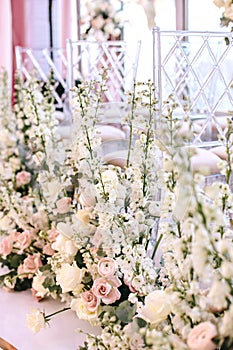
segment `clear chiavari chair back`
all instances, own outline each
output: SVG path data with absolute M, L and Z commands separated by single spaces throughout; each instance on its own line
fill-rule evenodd
M 233 34 L 228 32 L 205 32 L 183 31 L 163 31 L 156 27 L 153 30 L 153 44 L 154 48 L 153 63 L 153 73 L 155 86 L 158 94 L 159 106 L 158 117 L 162 113 L 165 106 L 163 102 L 167 99 L 169 95 L 172 95 L 177 106 L 175 113 L 180 118 L 187 116 L 192 118 L 195 128 L 192 143 L 198 145 L 204 144 L 205 146 L 218 143 L 218 136 L 224 137 L 226 128 L 226 119 L 231 115 L 233 108 L 233 71 L 232 67 L 233 57 Z
M 67 65 L 66 48 L 31 48 L 19 46 L 16 46 L 15 50 L 16 60 L 16 68 L 20 75 L 23 81 L 32 79 L 32 77 L 36 75 L 37 78 L 44 84 L 49 83 L 52 89 L 52 93 L 54 100 L 56 110 L 63 113 L 63 121 L 69 119 L 68 87 L 67 86 Z
M 141 44 L 140 41 L 135 42 L 135 45 L 130 44 L 122 40 L 110 41 L 89 41 L 83 40 L 73 41 L 67 38 L 68 81 L 69 89 L 80 82 L 87 81 L 99 81 L 101 72 L 107 70 L 106 88 L 102 96 L 102 111 L 105 118 L 113 119 L 120 118 L 126 107 L 125 103 L 127 98 L 126 92 L 132 90 L 136 77 Z

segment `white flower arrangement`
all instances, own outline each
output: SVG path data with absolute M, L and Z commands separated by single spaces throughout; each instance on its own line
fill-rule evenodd
M 127 147 L 120 164 L 111 163 L 111 157 L 105 158 L 102 140 L 98 132 L 100 101 L 104 84 L 84 83 L 73 89 L 73 131 L 70 143 L 66 146 L 55 139 L 57 153 L 51 143 L 54 125 L 35 130 L 36 159 L 47 163 L 42 167 L 35 169 L 40 190 L 41 201 L 36 208 L 43 208 L 43 214 L 37 209 L 33 224 L 35 237 L 48 238 L 52 228 L 56 233 L 51 245 L 53 253 L 39 264 L 42 252 L 38 252 L 33 261 L 37 268 L 27 271 L 36 298 L 59 297 L 67 305 L 57 312 L 61 312 L 71 308 L 80 318 L 100 327 L 101 333 L 97 335 L 87 334 L 86 342 L 80 350 L 121 349 L 127 350 L 154 349 L 212 350 L 217 349 L 225 350 L 233 347 L 232 325 L 233 321 L 232 301 L 233 289 L 233 250 L 231 246 L 233 235 L 231 218 L 233 198 L 231 181 L 232 165 L 233 127 L 230 118 L 223 142 L 228 156 L 226 162 L 222 162 L 222 172 L 226 179 L 225 183 L 215 181 L 211 186 L 205 186 L 205 176 L 200 173 L 192 173 L 191 160 L 194 152 L 180 132 L 181 123 L 173 117 L 174 104 L 172 98 L 167 102 L 167 114 L 160 117 L 155 130 L 154 121 L 157 103 L 153 83 L 135 83 L 135 89 L 129 96 L 129 112 L 122 121 L 127 134 Z M 27 316 L 28 325 L 36 334 L 53 317 L 37 309 Z M 27 249 L 27 239 L 31 234 L 24 229 L 17 241 L 18 255 L 29 251 L 30 259 L 35 254 Z M 24 98 L 27 108 L 27 115 L 35 117 L 30 100 Z M 44 114 L 38 99 L 33 104 L 43 121 Z M 5 286 L 11 287 L 13 283 L 10 275 L 4 277 Z M 29 180 L 29 176 L 25 173 L 20 179 L 20 186 Z M 5 256 L 1 255 L 1 262 L 11 260 L 5 250 Z M 17 195 L 17 187 L 10 188 L 19 201 L 21 197 Z M 25 216 L 24 225 L 31 223 L 31 217 Z M 2 210 L 7 203 L 1 202 Z

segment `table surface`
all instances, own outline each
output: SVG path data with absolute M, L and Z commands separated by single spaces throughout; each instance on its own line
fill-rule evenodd
M 98 334 L 98 328 L 91 327 L 87 321 L 79 320 L 74 312 L 69 310 L 57 315 L 51 319 L 48 326 L 35 335 L 26 325 L 26 315 L 30 312 L 30 308 L 33 307 L 39 308 L 47 314 L 54 312 L 63 308 L 65 305 L 56 300 L 46 300 L 38 302 L 32 296 L 30 291 L 16 292 L 10 292 L 0 289 L 0 336 L 16 347 L 19 350 L 77 350 L 83 343 L 85 339 L 85 335 L 76 331 L 79 328 L 86 332 L 89 332 L 93 334 Z

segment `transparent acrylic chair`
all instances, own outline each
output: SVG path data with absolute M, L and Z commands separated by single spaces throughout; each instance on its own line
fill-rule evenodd
M 163 102 L 171 94 L 178 106 L 175 113 L 179 117 L 190 116 L 194 122 L 195 130 L 192 143 L 198 145 L 204 144 L 204 146 L 218 144 L 218 135 L 223 136 L 226 125 L 226 118 L 232 114 L 233 108 L 233 65 L 233 34 L 228 32 L 205 32 L 183 31 L 163 31 L 156 27 L 153 30 L 153 77 L 158 96 L 159 104 L 158 119 L 165 106 Z
M 107 74 L 108 76 L 106 84 L 107 89 L 103 94 L 102 114 L 104 118 L 113 119 L 119 119 L 127 106 L 125 102 L 127 98 L 125 91 L 131 91 L 136 79 L 139 55 L 140 54 L 141 40 L 134 43 L 128 43 L 122 40 L 116 41 L 88 41 L 84 40 L 74 41 L 67 39 L 68 82 L 69 89 L 73 87 L 78 82 L 96 80 L 100 80 L 100 72 L 104 69 L 108 69 Z
M 16 60 L 16 68 L 23 80 L 23 81 L 31 79 L 33 75 L 37 74 L 36 75 L 44 84 L 52 79 L 54 82 L 52 92 L 54 99 L 56 110 L 62 112 L 64 121 L 69 119 L 69 113 L 67 81 L 67 67 L 66 48 L 29 48 L 20 46 L 16 46 L 15 50 Z

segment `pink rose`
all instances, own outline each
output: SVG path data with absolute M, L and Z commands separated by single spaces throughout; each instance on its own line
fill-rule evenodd
M 85 305 L 87 309 L 88 310 L 92 312 L 96 311 L 100 303 L 100 299 L 96 297 L 96 296 L 91 289 L 81 294 L 81 298 L 82 298 Z
M 48 237 L 50 242 L 55 242 L 58 235 L 59 235 L 59 231 L 58 233 L 57 229 L 53 228 L 55 229 L 53 229 L 49 231 L 48 232 Z
M 43 247 L 43 254 L 45 254 L 49 256 L 52 256 L 55 252 L 52 248 L 50 243 L 49 243 L 44 246 Z
M 102 276 L 104 277 L 113 276 L 116 271 L 117 266 L 116 265 L 116 261 L 115 263 L 114 259 L 106 257 L 107 258 L 102 258 L 98 263 L 98 273 Z
M 206 321 L 208 322 L 203 322 L 199 324 L 192 329 L 188 335 L 187 344 L 189 346 L 190 350 L 213 350 L 217 348 L 217 344 L 216 346 L 212 341 L 213 338 L 217 336 L 217 330 L 215 325 L 210 322 Z
M 36 273 L 38 270 L 40 266 L 41 268 L 42 264 L 39 253 L 37 253 L 33 255 L 29 255 L 24 261 L 23 264 L 18 267 L 18 271 L 17 271 L 19 275 L 23 275 L 26 274 L 28 278 L 32 278 L 35 272 Z M 23 279 L 26 276 L 22 276 Z
M 17 236 L 17 242 L 19 243 L 20 247 L 20 252 L 18 253 L 22 253 L 24 249 L 25 249 L 31 244 L 33 235 L 32 235 L 30 231 L 26 230 L 24 231 Z
M 117 289 L 121 284 L 120 280 L 115 276 L 108 278 L 106 278 L 102 277 L 95 280 L 93 284 L 92 290 L 96 297 L 102 299 L 103 303 L 107 304 L 111 304 L 120 299 L 121 295 L 118 289 Z
M 22 172 L 17 173 L 16 178 L 16 186 L 19 187 L 23 186 L 29 183 L 30 183 L 31 179 L 31 174 L 29 172 L 25 171 L 20 171 Z
M 70 207 L 72 200 L 70 197 L 64 197 L 60 199 L 56 202 L 57 211 L 58 213 L 63 214 L 69 212 L 70 208 Z
M 0 243 L 0 255 L 2 255 L 4 259 L 11 253 L 13 245 L 12 242 L 11 238 L 8 236 L 9 237 L 4 237 Z
M 17 241 L 18 237 L 21 233 L 15 230 L 13 230 L 12 232 L 11 230 L 9 237 L 12 241 L 13 242 Z

